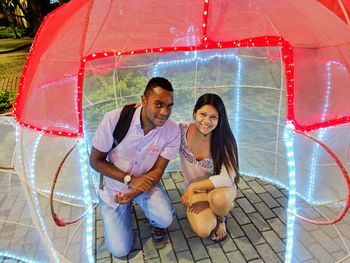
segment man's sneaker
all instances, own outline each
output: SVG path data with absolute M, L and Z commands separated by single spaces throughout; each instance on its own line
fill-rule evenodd
M 165 247 L 166 243 L 166 229 L 162 228 L 152 227 L 152 239 L 154 246 L 156 249 L 160 249 L 164 247 Z

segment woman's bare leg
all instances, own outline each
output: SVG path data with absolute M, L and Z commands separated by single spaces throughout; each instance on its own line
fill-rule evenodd
M 217 223 L 217 218 L 216 216 L 209 207 L 202 210 L 202 211 L 198 213 L 194 213 L 187 209 L 187 217 L 190 223 L 192 230 L 200 237 L 204 238 L 210 236 L 212 230 L 216 227 Z M 200 201 L 208 201 L 208 193 L 195 193 L 192 197 L 192 203 L 194 203 Z
M 209 204 L 210 208 L 218 217 L 222 217 L 228 214 L 228 213 L 233 207 L 233 203 L 235 199 L 236 195 L 236 193 L 235 188 L 231 187 L 219 187 L 221 188 L 216 188 L 209 192 L 208 197 Z
M 222 218 L 228 214 L 229 212 L 233 207 L 233 203 L 235 199 L 236 195 L 236 189 L 233 187 L 229 188 L 227 187 L 224 187 L 220 188 L 216 188 L 211 191 L 208 195 L 208 198 L 210 209 L 218 218 Z M 211 238 L 215 240 L 219 240 L 223 238 L 227 235 L 227 232 L 225 222 L 220 223 L 218 221 L 217 230 L 212 234 Z

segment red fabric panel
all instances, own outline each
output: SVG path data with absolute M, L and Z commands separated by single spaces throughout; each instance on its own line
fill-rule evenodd
M 329 9 L 339 17 L 345 22 L 347 22 L 346 18 L 342 9 L 340 5 L 338 0 L 317 0 Z M 341 1 L 345 9 L 345 11 L 348 17 L 350 18 L 350 1 L 346 0 L 343 0 Z

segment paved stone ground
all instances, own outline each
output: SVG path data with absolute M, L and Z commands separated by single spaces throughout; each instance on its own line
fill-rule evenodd
M 165 174 L 162 180 L 164 186 L 176 209 L 176 215 L 172 225 L 168 229 L 168 241 L 165 249 L 157 250 L 153 247 L 150 235 L 150 227 L 148 222 L 139 206 L 135 205 L 133 213 L 133 222 L 135 237 L 134 247 L 131 253 L 127 258 L 119 259 L 112 257 L 105 247 L 104 242 L 102 221 L 97 212 L 96 229 L 96 262 L 198 262 L 283 262 L 285 250 L 285 207 L 287 200 L 287 191 L 253 178 L 243 177 L 239 185 L 238 195 L 234 207 L 228 215 L 227 226 L 230 235 L 226 240 L 220 243 L 213 242 L 209 238 L 201 239 L 194 234 L 186 217 L 186 210 L 180 199 L 183 187 L 183 181 L 180 172 Z
M 0 91 L 4 91 L 17 92 L 18 87 L 24 64 L 28 55 L 29 47 L 27 46 L 18 51 L 7 53 L 0 53 Z M 0 40 L 0 51 L 3 50 L 10 49 L 10 46 L 7 46 L 7 42 L 4 40 Z M 29 40 L 22 42 L 22 45 L 27 44 Z M 13 48 L 18 48 L 19 43 L 16 44 L 18 45 L 14 45 Z
M 119 262 L 233 262 L 252 262 L 257 263 L 264 262 L 269 263 L 284 262 L 286 249 L 286 226 L 287 220 L 286 211 L 288 199 L 288 192 L 284 189 L 254 178 L 243 176 L 239 186 L 238 194 L 234 208 L 229 212 L 227 226 L 230 237 L 220 243 L 216 243 L 207 238 L 202 240 L 193 233 L 186 217 L 186 209 L 180 201 L 183 187 L 182 175 L 178 172 L 164 175 L 162 179 L 163 184 L 176 209 L 176 215 L 172 225 L 167 229 L 168 241 L 165 249 L 157 250 L 153 247 L 150 235 L 150 227 L 143 213 L 137 205 L 134 206 L 133 215 L 133 221 L 135 241 L 133 249 L 128 257 L 118 259 L 110 255 L 104 244 L 103 224 L 97 212 L 96 215 L 96 261 L 100 263 Z M 336 262 L 347 255 L 340 238 L 332 226 L 318 226 L 298 221 L 295 226 L 294 252 L 292 262 L 322 262 L 327 263 Z M 341 232 L 348 245 L 350 238 L 350 214 L 339 224 Z M 314 208 L 307 211 L 308 217 L 317 220 L 325 220 Z M 328 211 L 328 216 L 334 216 L 333 212 Z M 349 258 L 341 262 L 350 262 Z

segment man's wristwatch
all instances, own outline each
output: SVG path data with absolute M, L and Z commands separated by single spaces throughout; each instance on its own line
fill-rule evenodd
M 131 175 L 127 174 L 124 178 L 124 184 L 128 185 L 130 182 L 132 178 Z

